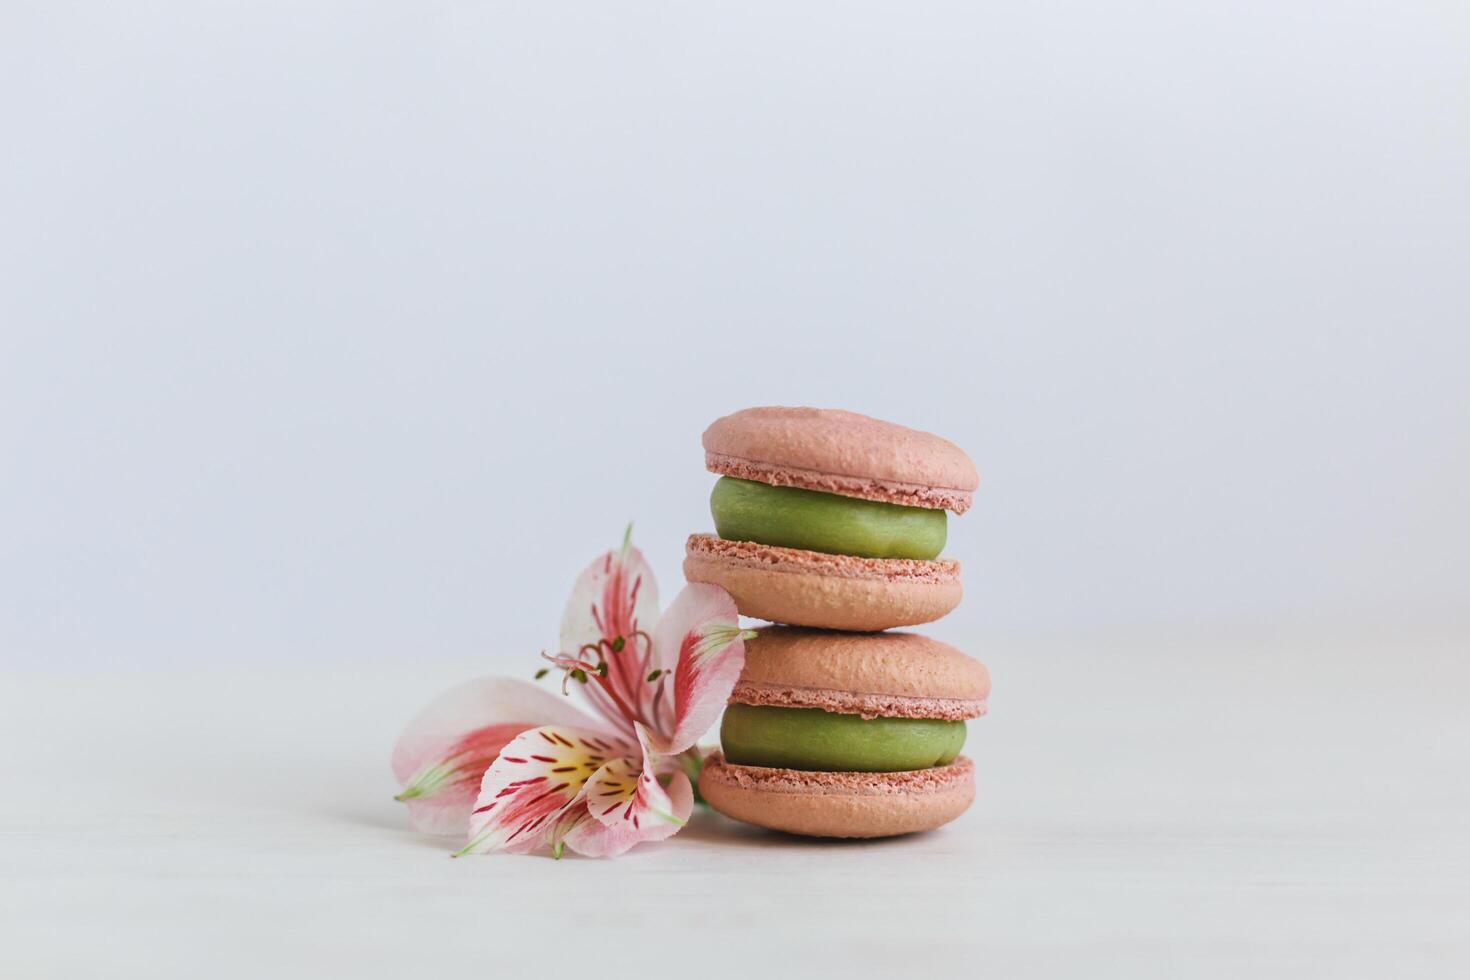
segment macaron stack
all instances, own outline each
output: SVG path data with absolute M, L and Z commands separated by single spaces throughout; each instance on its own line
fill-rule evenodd
M 979 477 L 965 452 L 941 437 L 844 411 L 803 408 L 753 408 L 719 419 L 703 433 L 707 468 L 721 476 L 710 498 L 717 536 L 693 534 L 686 545 L 685 577 L 725 587 L 743 615 L 774 622 L 746 644 L 746 664 L 721 725 L 722 751 L 710 757 L 700 777 L 699 791 L 714 808 L 731 817 L 773 829 L 822 837 L 879 837 L 933 829 L 959 816 L 974 799 L 973 764 L 961 754 L 966 720 L 984 715 L 991 682 L 984 666 L 948 645 L 917 634 L 876 632 L 935 621 L 956 607 L 961 597 L 960 565 L 940 557 L 947 535 L 947 509 L 959 515 L 969 508 Z

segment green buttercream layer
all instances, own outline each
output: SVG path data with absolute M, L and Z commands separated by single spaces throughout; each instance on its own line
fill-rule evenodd
M 890 772 L 916 770 L 949 763 L 958 755 L 965 741 L 966 727 L 963 721 L 879 717 L 868 721 L 857 715 L 838 714 L 816 709 L 731 704 L 726 709 L 721 727 L 721 745 L 726 759 L 734 764 L 812 771 L 849 772 Z
M 710 502 L 717 533 L 725 540 L 750 541 L 768 545 L 869 558 L 934 559 L 942 552 L 947 536 L 947 518 L 944 510 L 910 507 L 789 487 L 780 487 L 724 476 L 715 483 Z

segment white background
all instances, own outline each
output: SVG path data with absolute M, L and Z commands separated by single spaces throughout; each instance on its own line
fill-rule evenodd
M 79 975 L 70 929 L 86 918 L 126 970 L 196 970 L 203 947 L 168 942 L 176 920 L 207 945 L 228 934 L 269 968 L 349 962 L 406 968 L 449 929 L 459 968 L 484 963 L 473 940 L 531 928 L 502 905 L 489 926 L 446 909 L 499 874 L 543 883 L 541 863 L 492 864 L 477 885 L 402 828 L 383 765 L 397 726 L 440 687 L 472 672 L 531 672 L 577 571 L 630 521 L 671 598 L 687 532 L 709 529 L 699 432 L 714 417 L 754 403 L 845 407 L 942 433 L 968 449 L 983 475 L 975 510 L 951 524 L 949 554 L 964 561 L 967 602 L 932 630 L 992 664 L 996 714 L 971 730 L 983 799 L 946 833 L 877 850 L 809 850 L 712 826 L 620 864 L 647 892 L 718 917 L 722 889 L 742 928 L 794 953 L 803 935 L 882 966 L 865 941 L 908 957 L 918 927 L 884 904 L 784 905 L 762 919 L 758 882 L 719 874 L 751 855 L 834 895 L 866 877 L 906 875 L 906 909 L 974 942 L 940 946 L 1010 966 L 1179 975 L 1336 967 L 1438 971 L 1466 953 L 1465 728 L 1470 581 L 1470 11 L 1457 3 L 184 3 L 82 4 L 11 0 L 0 6 L 0 664 L 6 669 L 0 918 L 23 928 L 22 975 Z M 289 930 L 309 908 L 337 908 L 314 942 Z M 652 911 L 606 926 L 658 932 Z M 214 931 L 189 917 L 213 909 L 234 925 Z
M 684 534 L 709 528 L 699 434 L 712 418 L 752 403 L 845 407 L 940 432 L 968 448 L 983 474 L 978 507 L 952 529 L 972 597 L 945 625 L 947 632 L 1290 619 L 1465 625 L 1470 465 L 1470 12 L 1458 4 L 878 4 L 7 4 L 0 36 L 5 155 L 0 205 L 0 446 L 1 648 L 21 663 L 300 660 L 474 654 L 518 664 L 549 642 L 570 579 L 630 521 L 665 582 L 676 581 Z

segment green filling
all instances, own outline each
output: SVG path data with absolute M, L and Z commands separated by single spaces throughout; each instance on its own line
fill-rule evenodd
M 780 487 L 724 476 L 715 483 L 710 503 L 717 532 L 721 538 L 828 553 L 870 558 L 935 559 L 942 550 L 946 541 L 947 519 L 944 511 L 857 499 L 798 488 Z
M 731 704 L 727 707 L 721 727 L 721 744 L 726 760 L 736 764 L 813 771 L 890 772 L 916 770 L 949 763 L 956 757 L 965 742 L 966 728 L 964 721 L 879 717 L 867 721 L 857 715 L 838 714 L 816 709 Z

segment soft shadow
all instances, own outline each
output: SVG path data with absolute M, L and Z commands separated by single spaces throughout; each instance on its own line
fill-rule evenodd
M 676 839 L 730 847 L 772 851 L 835 849 L 843 851 L 899 847 L 912 835 L 873 839 L 851 839 L 808 837 L 759 827 L 728 818 L 704 805 L 698 805 L 688 824 L 681 830 Z M 355 827 L 369 829 L 404 846 L 421 848 L 448 855 L 460 845 L 455 838 L 434 836 L 415 831 L 409 823 L 407 812 L 365 802 L 355 807 L 343 806 L 312 808 L 314 815 Z M 652 850 L 638 847 L 634 852 Z
M 679 839 L 768 850 L 783 850 L 825 848 L 846 850 L 879 848 L 899 846 L 912 835 L 881 838 L 827 838 L 803 836 L 759 827 L 731 819 L 707 807 L 697 807 L 693 818 L 679 834 Z

